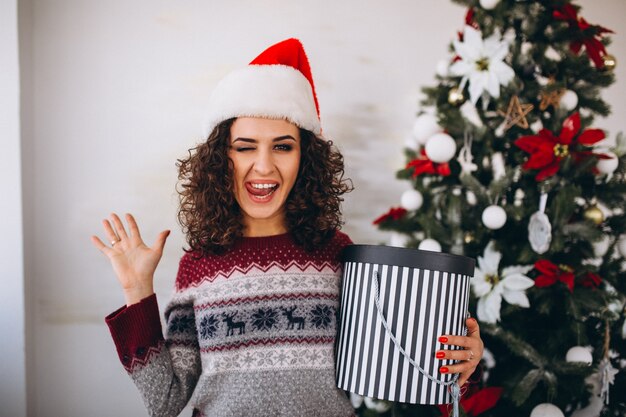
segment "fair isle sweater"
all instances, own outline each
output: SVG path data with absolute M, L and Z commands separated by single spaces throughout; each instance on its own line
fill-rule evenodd
M 188 403 L 194 408 L 193 417 L 264 416 L 309 416 L 348 417 L 355 413 L 345 392 L 336 387 L 334 368 L 341 267 L 339 252 L 352 241 L 344 233 L 339 232 L 322 248 L 309 253 L 294 243 L 289 234 L 241 238 L 228 253 L 195 259 L 187 252 L 180 260 L 174 294 L 164 310 L 165 331 L 163 335 L 157 302 L 154 294 L 128 307 L 124 306 L 106 317 L 120 360 L 140 392 L 150 416 L 177 416 Z

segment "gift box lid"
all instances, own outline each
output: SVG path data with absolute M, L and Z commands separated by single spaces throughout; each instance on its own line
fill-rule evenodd
M 341 262 L 357 262 L 389 265 L 403 267 L 409 267 L 464 275 L 473 277 L 475 266 L 475 259 L 464 256 L 409 248 L 404 248 L 379 245 L 370 245 L 357 244 L 345 246 L 341 254 Z

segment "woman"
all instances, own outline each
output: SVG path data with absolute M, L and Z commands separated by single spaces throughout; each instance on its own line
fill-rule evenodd
M 300 42 L 291 38 L 267 49 L 248 66 L 230 74 L 219 83 L 211 98 L 207 129 L 208 139 L 178 165 L 182 185 L 179 217 L 190 247 L 180 260 L 175 293 L 165 309 L 166 333 L 163 337 L 152 279 L 169 231 L 161 232 L 152 248 L 144 244 L 133 216 L 127 213 L 128 233 L 117 214 L 102 222 L 111 247 L 92 235 L 93 244 L 109 258 L 123 290 L 127 304 L 105 318 L 124 366 L 137 386 L 151 415 L 175 416 L 190 402 L 194 408 L 194 416 L 350 416 L 355 414 L 345 393 L 335 387 L 334 352 L 341 266 L 337 255 L 352 240 L 341 232 L 340 197 L 351 188 L 343 178 L 343 158 L 330 142 L 322 138 L 317 100 L 308 62 Z M 448 368 L 446 372 L 461 373 L 459 384 L 465 383 L 483 355 L 477 322 L 470 318 L 467 337 L 449 336 L 446 344 L 462 346 L 467 350 L 440 350 L 437 358 L 464 360 Z

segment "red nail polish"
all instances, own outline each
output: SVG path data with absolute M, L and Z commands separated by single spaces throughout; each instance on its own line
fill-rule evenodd
M 436 358 L 439 358 L 440 359 L 445 357 L 445 353 L 443 352 L 437 352 L 436 354 Z
M 438 341 L 442 343 L 446 343 L 448 342 L 448 338 L 444 336 L 440 336 L 438 339 Z
M 440 373 L 446 373 L 450 370 L 447 367 L 443 366 L 444 367 L 440 367 Z

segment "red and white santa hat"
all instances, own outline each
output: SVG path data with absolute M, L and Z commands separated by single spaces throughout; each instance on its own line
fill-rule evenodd
M 206 138 L 220 122 L 235 117 L 260 117 L 287 120 L 304 129 L 321 135 L 321 128 L 317 98 L 308 60 L 301 42 L 297 39 L 290 38 L 269 47 L 245 67 L 231 72 L 217 84 L 210 98 L 208 116 L 206 120 L 204 132 Z

